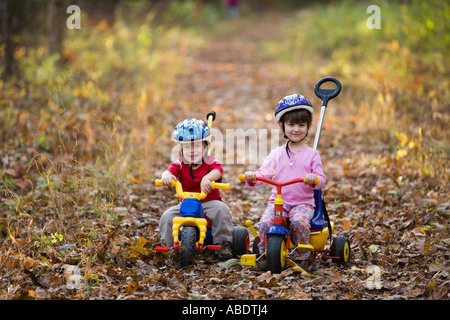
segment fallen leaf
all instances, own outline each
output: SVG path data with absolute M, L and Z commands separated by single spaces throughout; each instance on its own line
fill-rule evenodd
M 351 228 L 350 223 L 348 220 L 343 220 L 342 222 L 342 226 L 341 226 L 343 230 L 349 230 Z
M 299 266 L 293 261 L 291 259 L 287 259 L 288 266 L 289 265 L 290 265 L 294 271 L 299 272 L 303 275 L 309 275 L 309 273 Z

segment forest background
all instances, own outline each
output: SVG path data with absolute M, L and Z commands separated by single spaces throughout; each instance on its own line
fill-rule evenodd
M 447 1 L 241 1 L 238 16 L 232 19 L 222 1 L 128 0 L 81 1 L 1 0 L 0 85 L 0 299 L 302 299 L 449 299 L 449 226 L 448 153 L 450 6 Z M 179 270 L 172 255 L 156 255 L 153 248 L 158 242 L 158 220 L 163 211 L 177 202 L 173 190 L 154 187 L 153 182 L 170 163 L 172 128 L 185 117 L 203 118 L 211 109 L 217 112 L 216 129 L 276 129 L 272 113 L 279 98 L 298 91 L 312 100 L 317 112 L 320 104 L 312 89 L 321 77 L 332 75 L 343 83 L 342 94 L 329 104 L 319 147 L 328 179 L 325 191 L 329 212 L 339 232 L 351 237 L 353 263 L 345 269 L 321 260 L 321 267 L 307 276 L 290 269 L 275 277 L 237 264 L 200 261 L 196 267 Z M 242 165 L 225 165 L 224 182 L 231 182 L 232 190 L 223 192 L 224 199 L 230 206 L 237 225 L 249 218 L 257 222 L 269 193 L 269 188 L 249 190 L 237 181 L 237 174 L 256 166 L 244 161 Z M 80 28 L 67 28 L 72 12 L 65 11 L 71 4 L 80 7 Z M 370 5 L 380 8 L 380 28 L 370 28 Z

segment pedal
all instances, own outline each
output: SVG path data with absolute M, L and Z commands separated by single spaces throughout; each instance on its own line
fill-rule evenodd
M 309 244 L 300 244 L 299 242 L 298 246 L 298 250 L 303 251 L 311 251 L 313 252 L 315 250 L 313 246 Z
M 159 253 L 160 252 L 167 252 L 171 249 L 168 247 L 160 246 L 156 246 L 155 248 L 155 252 Z
M 213 250 L 217 250 L 215 251 L 221 250 L 221 245 L 208 245 L 207 244 L 206 249 Z
M 256 260 L 256 254 L 246 254 L 241 256 L 241 263 L 242 265 L 255 266 L 257 265 Z

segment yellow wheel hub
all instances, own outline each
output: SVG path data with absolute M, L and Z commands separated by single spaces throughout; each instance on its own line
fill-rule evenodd
M 284 241 L 282 241 L 280 253 L 280 260 L 282 268 L 284 268 L 286 264 L 286 262 L 288 255 L 288 251 L 286 249 L 286 242 Z
M 349 243 L 347 241 L 344 246 L 344 261 L 347 262 L 348 262 L 350 253 Z

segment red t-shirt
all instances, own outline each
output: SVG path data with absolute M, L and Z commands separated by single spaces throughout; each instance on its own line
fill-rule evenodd
M 194 179 L 192 179 L 190 170 L 190 166 L 188 163 L 184 163 L 182 157 L 179 157 L 168 169 L 181 183 L 183 187 L 183 192 L 201 192 L 200 184 L 203 177 L 210 172 L 215 169 L 219 170 L 222 175 L 223 173 L 223 169 L 219 161 L 215 157 L 211 156 L 206 156 L 204 161 L 202 163 L 198 168 L 193 169 Z M 213 200 L 222 200 L 219 189 L 215 189 L 210 193 L 209 193 L 205 199 L 201 200 L 201 202 L 207 202 Z M 222 179 L 220 178 L 217 182 L 221 183 Z

